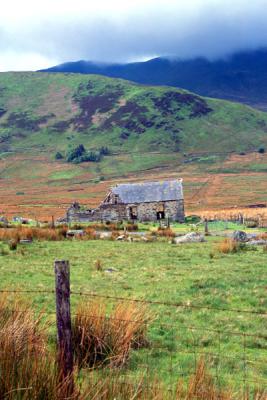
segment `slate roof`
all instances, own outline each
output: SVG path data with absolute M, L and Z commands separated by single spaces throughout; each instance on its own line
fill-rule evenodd
M 112 192 L 117 195 L 118 195 L 122 203 L 126 204 L 133 203 L 160 202 L 164 201 L 181 200 L 183 199 L 183 194 L 182 179 L 177 180 L 155 182 L 150 182 L 127 184 L 119 184 L 112 188 Z

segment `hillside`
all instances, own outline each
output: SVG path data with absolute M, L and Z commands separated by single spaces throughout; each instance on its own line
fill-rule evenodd
M 99 64 L 85 61 L 69 62 L 50 68 L 44 71 L 57 72 L 91 73 L 114 77 L 128 79 L 139 83 L 157 85 L 166 85 L 179 87 L 187 89 L 204 96 L 231 100 L 247 104 L 266 111 L 267 107 L 267 49 L 261 49 L 236 53 L 225 59 L 220 59 L 212 61 L 202 58 L 197 58 L 185 60 L 160 58 L 153 59 L 145 62 L 140 62 L 125 64 Z
M 267 115 L 237 104 L 203 98 L 185 91 L 167 87 L 147 87 L 120 80 L 102 77 L 70 74 L 14 73 L 1 73 L 0 78 L 1 97 L 0 101 L 1 115 L 0 123 L 1 151 L 27 150 L 34 151 L 54 151 L 58 150 L 65 151 L 70 147 L 82 143 L 93 149 L 103 145 L 107 146 L 114 152 L 152 151 L 169 152 L 196 152 L 207 151 L 218 152 L 233 151 L 237 152 L 253 150 L 267 143 Z
M 187 209 L 220 208 L 240 203 L 244 205 L 254 202 L 267 202 L 266 172 L 267 168 L 266 154 L 257 150 L 267 148 L 267 114 L 239 104 L 200 97 L 187 91 L 168 87 L 155 87 L 139 85 L 126 81 L 91 75 L 35 73 L 0 73 L 0 213 L 38 215 L 46 218 L 52 214 L 58 216 L 63 214 L 66 207 L 75 199 L 92 206 L 98 204 L 108 187 L 118 181 L 156 179 L 184 177 Z M 109 149 L 98 162 L 84 162 L 77 164 L 65 161 L 70 150 L 81 144 L 90 152 L 97 152 L 103 147 Z M 257 182 L 257 191 L 246 190 L 247 186 L 253 187 L 252 182 Z M 57 151 L 61 153 L 63 159 L 55 160 Z

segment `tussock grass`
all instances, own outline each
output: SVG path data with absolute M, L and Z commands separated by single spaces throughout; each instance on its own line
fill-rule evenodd
M 93 367 L 106 365 L 120 367 L 124 365 L 128 359 L 132 348 L 139 348 L 148 344 L 146 337 L 147 327 L 150 317 L 145 306 L 132 303 L 122 303 L 116 304 L 109 312 L 109 303 L 101 301 L 99 302 L 92 302 L 82 303 L 78 306 L 73 324 L 73 338 L 76 360 L 80 366 L 84 366 Z
M 232 239 L 226 238 L 224 240 L 216 245 L 216 250 L 221 253 L 226 254 L 232 253 L 236 253 L 242 250 L 243 249 L 242 244 Z
M 66 236 L 66 228 L 62 228 L 57 229 L 51 228 L 39 228 L 31 227 L 19 226 L 15 228 L 4 228 L 0 229 L 0 241 L 13 241 L 17 243 L 23 239 L 34 240 L 32 239 L 47 241 L 54 241 L 63 240 Z
M 175 232 L 170 228 L 161 228 L 159 227 L 156 233 L 157 236 L 162 237 L 171 238 L 175 237 Z
M 0 398 L 7 400 L 27 400 L 31 399 L 42 400 L 47 400 L 66 399 L 69 393 L 69 388 L 67 380 L 60 382 L 58 374 L 55 359 L 48 349 L 46 333 L 39 317 L 35 318 L 32 310 L 25 302 L 20 299 L 10 301 L 6 296 L 0 295 Z M 77 399 L 77 394 L 74 393 L 73 399 Z
M 94 240 L 97 239 L 97 235 L 96 231 L 93 227 L 89 226 L 90 227 L 86 227 L 85 230 L 86 236 L 83 237 L 86 239 Z
M 101 271 L 103 270 L 103 266 L 101 260 L 97 259 L 94 264 L 95 268 L 97 271 Z

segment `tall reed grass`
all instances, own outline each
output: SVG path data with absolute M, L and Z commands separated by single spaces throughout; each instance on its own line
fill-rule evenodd
M 32 399 L 41 400 L 51 400 L 66 399 L 69 393 L 67 380 L 63 381 L 60 380 L 55 359 L 49 349 L 47 343 L 46 333 L 39 317 L 35 318 L 33 312 L 28 305 L 19 299 L 11 302 L 7 297 L 1 295 L 0 300 L 0 398 L 6 400 L 28 400 Z M 73 399 L 78 399 L 78 393 L 73 392 Z
M 146 307 L 132 303 L 120 303 L 116 305 L 111 310 L 108 303 L 103 302 L 92 302 L 82 303 L 78 306 L 73 323 L 73 337 L 75 356 L 77 363 L 81 366 L 93 367 L 106 365 L 120 367 L 124 365 L 128 359 L 131 349 L 141 347 L 148 344 L 146 336 L 148 323 L 151 318 L 147 311 Z

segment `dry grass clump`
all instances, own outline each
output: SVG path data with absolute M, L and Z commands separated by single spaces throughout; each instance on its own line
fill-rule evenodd
M 128 222 L 126 226 L 126 230 L 130 232 L 138 231 L 139 228 L 137 223 Z
M 234 396 L 229 390 L 219 389 L 216 386 L 212 377 L 207 371 L 206 364 L 204 358 L 198 362 L 195 374 L 191 376 L 186 391 L 181 399 L 190 400 L 196 399 L 201 400 L 233 400 Z M 183 391 L 178 387 L 178 394 L 180 389 L 180 394 L 183 395 Z M 179 397 L 176 398 L 179 399 Z
M 47 345 L 47 340 L 43 325 L 40 318 L 35 318 L 32 310 L 27 304 L 19 299 L 11 301 L 6 296 L 0 295 L 0 398 L 7 400 L 27 400 L 31 399 L 42 400 L 55 400 L 67 398 L 68 392 L 68 381 L 60 382 L 56 366 L 55 359 L 48 350 Z
M 95 268 L 97 271 L 101 271 L 103 270 L 103 266 L 101 260 L 97 259 L 94 264 Z
M 116 305 L 109 311 L 109 303 L 99 302 L 93 302 L 83 303 L 78 306 L 75 318 L 73 322 L 73 337 L 75 358 L 80 366 L 94 367 L 106 365 L 119 367 L 123 366 L 128 359 L 129 355 L 131 349 L 141 347 L 148 344 L 146 337 L 147 324 L 150 319 L 146 309 L 143 305 L 137 305 L 133 303 L 120 303 Z
M 226 238 L 224 240 L 216 245 L 216 250 L 219 252 L 224 254 L 235 253 L 239 252 L 243 248 L 241 243 L 238 242 L 232 239 Z
M 262 232 L 264 233 L 259 233 L 261 234 L 257 235 L 257 239 L 260 239 L 267 240 L 267 232 Z
M 90 227 L 86 227 L 85 230 L 86 235 L 85 238 L 90 240 L 94 240 L 97 239 L 98 235 L 97 237 L 97 233 L 96 231 L 93 227 L 89 226 Z
M 45 228 L 31 227 L 20 226 L 13 228 L 0 228 L 0 241 L 14 241 L 18 243 L 19 241 L 24 239 L 31 240 L 42 240 L 55 241 L 62 240 L 66 237 L 67 227 L 53 228 Z
M 118 237 L 122 235 L 122 233 L 116 230 L 113 230 L 111 233 L 110 240 L 115 241 L 113 240 L 117 240 Z
M 137 381 L 128 379 L 117 372 L 111 371 L 105 377 L 94 374 L 90 374 L 89 379 L 89 385 L 90 389 L 89 396 L 90 400 L 108 400 L 115 399 L 124 400 L 128 399 L 147 400 L 230 400 L 234 400 L 234 396 L 230 391 L 217 388 L 212 377 L 207 372 L 204 360 L 200 360 L 197 366 L 195 374 L 191 376 L 187 385 L 180 380 L 172 390 L 168 390 L 157 380 L 152 378 L 146 377 L 141 378 Z M 255 400 L 264 400 L 264 397 L 255 398 Z
M 158 237 L 159 235 L 159 237 L 174 238 L 175 236 L 175 232 L 170 228 L 161 228 L 159 227 L 156 233 Z
M 108 221 L 104 223 L 96 223 L 90 224 L 90 227 L 96 229 L 94 230 L 105 231 L 114 231 L 123 230 L 123 226 L 122 223 L 118 222 L 117 223 L 113 222 L 108 222 Z
M 11 239 L 9 242 L 9 249 L 12 250 L 12 251 L 17 249 L 18 241 L 15 239 Z

